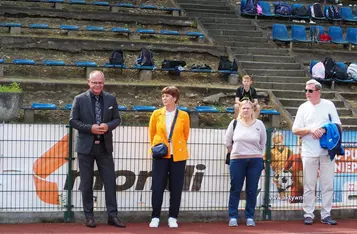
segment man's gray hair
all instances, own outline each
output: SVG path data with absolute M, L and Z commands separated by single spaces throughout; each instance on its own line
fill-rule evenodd
M 95 76 L 99 74 L 103 77 L 104 81 L 105 79 L 105 77 L 103 72 L 98 70 L 96 70 L 92 71 L 89 75 L 88 80 L 92 80 L 90 79 L 94 77 L 92 76 Z
M 322 86 L 321 83 L 320 83 L 314 79 L 312 79 L 308 81 L 307 80 L 306 85 L 310 85 L 313 84 L 314 85 L 316 90 L 322 90 Z

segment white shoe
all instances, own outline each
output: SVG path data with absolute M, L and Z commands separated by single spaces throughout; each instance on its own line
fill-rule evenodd
M 238 223 L 236 218 L 230 218 L 229 222 L 229 226 L 231 227 L 235 227 L 238 226 Z
M 152 218 L 150 223 L 149 226 L 149 227 L 154 228 L 158 228 L 160 220 L 158 219 L 160 218 Z
M 177 219 L 175 218 L 169 217 L 168 222 L 168 226 L 171 228 L 178 228 L 178 226 Z
M 312 21 L 311 19 L 309 23 L 312 24 L 316 24 L 316 22 Z

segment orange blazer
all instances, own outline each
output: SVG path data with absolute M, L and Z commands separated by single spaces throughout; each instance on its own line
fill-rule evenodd
M 180 161 L 187 160 L 189 157 L 188 153 L 187 144 L 190 128 L 190 121 L 189 116 L 186 112 L 179 110 L 171 141 L 172 145 L 173 152 L 170 152 L 170 147 L 168 141 L 168 137 L 166 129 L 166 118 L 165 113 L 166 111 L 164 107 L 153 112 L 150 119 L 149 127 L 150 145 L 153 146 L 157 144 L 162 143 L 166 144 L 168 148 L 168 155 L 163 158 L 169 158 L 172 153 L 174 156 L 174 161 Z M 151 154 L 151 146 L 150 148 L 150 156 Z

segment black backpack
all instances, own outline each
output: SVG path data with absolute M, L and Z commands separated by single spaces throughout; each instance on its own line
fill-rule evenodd
M 231 70 L 234 71 L 238 71 L 238 66 L 236 60 L 234 59 Z
M 154 60 L 152 52 L 150 50 L 143 48 L 142 48 L 138 59 L 137 60 L 137 64 L 141 65 L 142 66 L 154 66 Z
M 114 50 L 109 58 L 109 63 L 111 64 L 120 65 L 124 64 L 124 58 L 122 50 Z
M 245 6 L 241 7 L 241 13 L 252 14 L 257 14 L 257 1 L 255 0 L 246 0 Z
M 231 61 L 229 60 L 227 56 L 220 56 L 219 67 L 218 65 L 218 70 L 230 70 L 232 69 L 232 65 L 233 65 Z
M 167 60 L 165 59 L 162 63 L 162 68 L 175 68 L 179 66 L 183 67 L 186 66 L 186 62 L 185 61 L 175 60 Z
M 322 18 L 324 17 L 323 13 L 321 9 L 321 5 L 319 3 L 315 3 L 311 6 L 310 10 L 311 8 L 311 16 L 317 18 Z
M 299 8 L 296 8 L 292 9 L 292 15 L 301 16 L 309 16 L 310 14 L 308 9 L 304 6 L 303 6 Z
M 335 72 L 333 76 L 334 79 L 344 80 L 348 80 L 349 78 L 347 73 L 344 69 L 337 65 L 335 65 Z
M 335 73 L 335 67 L 336 67 L 335 63 L 333 59 L 329 57 L 326 57 L 324 61 L 323 62 L 323 63 L 325 67 L 325 78 L 333 78 Z
M 341 18 L 339 13 L 337 7 L 333 5 L 331 5 L 325 9 L 325 17 L 329 19 L 339 19 Z

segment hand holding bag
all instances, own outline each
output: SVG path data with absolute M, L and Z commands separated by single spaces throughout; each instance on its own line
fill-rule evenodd
M 168 148 L 165 143 L 160 143 L 155 145 L 151 148 L 152 152 L 152 157 L 155 159 L 160 159 L 164 157 L 168 154 Z M 168 141 L 169 143 L 170 144 L 174 128 L 178 114 L 178 109 L 176 109 L 176 111 L 173 122 L 171 126 L 171 128 Z

